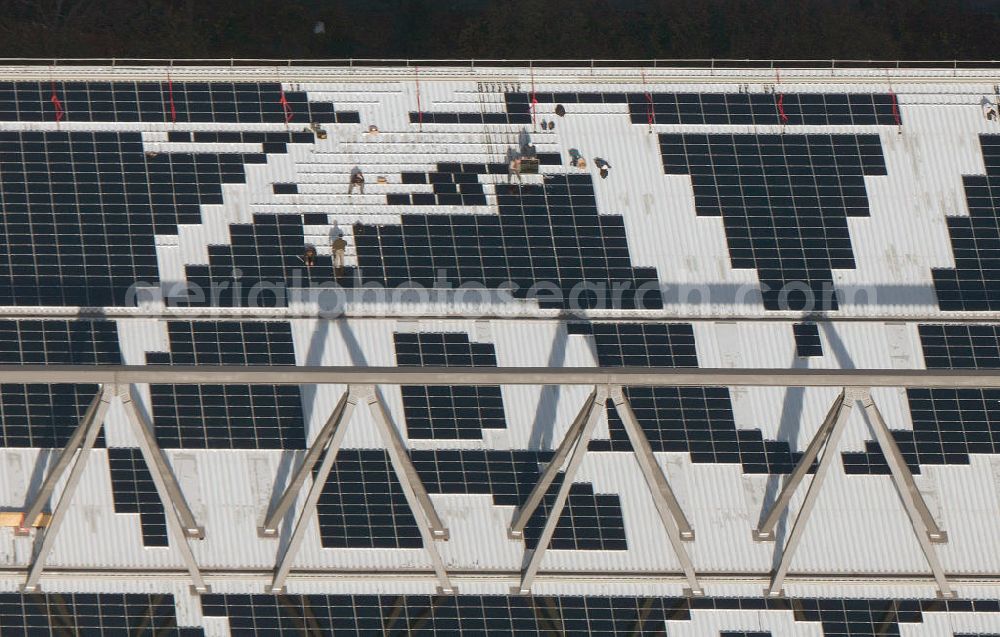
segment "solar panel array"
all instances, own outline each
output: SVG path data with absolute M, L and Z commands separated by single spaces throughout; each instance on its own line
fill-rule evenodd
M 627 95 L 631 120 L 633 124 L 648 124 L 651 118 L 653 124 L 716 125 L 807 125 L 816 126 L 839 125 L 897 125 L 902 123 L 894 96 L 890 94 L 866 93 L 655 93 L 649 94 L 631 93 Z
M 864 176 L 887 174 L 878 135 L 784 134 L 780 135 L 712 134 L 660 134 L 660 143 L 664 170 L 666 174 L 691 175 L 697 215 L 722 217 L 732 266 L 738 269 L 755 268 L 761 281 L 764 308 L 808 311 L 835 310 L 839 307 L 833 286 L 833 269 L 853 269 L 855 264 L 846 218 L 870 215 Z
M 979 311 L 995 311 L 1000 308 L 1000 135 L 981 135 L 979 139 L 986 171 L 986 175 L 965 175 L 963 181 L 970 216 L 951 216 L 946 218 L 955 262 L 955 268 L 939 268 L 931 270 L 940 310 Z
M 386 452 L 380 449 L 341 449 L 317 506 L 322 546 L 329 548 L 421 548 L 422 542 L 418 528 Z M 495 506 L 517 506 L 523 503 L 540 477 L 540 463 L 551 459 L 551 453 L 531 451 L 464 450 L 411 450 L 410 455 L 419 476 L 429 494 L 492 495 Z M 618 496 L 614 494 L 595 494 L 590 483 L 574 483 L 549 548 L 571 550 L 626 550 L 624 522 Z M 559 479 L 551 487 L 525 529 L 525 542 L 529 549 L 536 546 L 559 485 Z
M 0 383 L 0 447 L 56 448 L 64 446 L 80 422 L 82 416 L 98 391 L 97 384 L 30 384 Z M 117 326 L 112 320 L 0 320 L 0 364 L 77 364 L 81 365 L 122 364 Z M 97 444 L 103 447 L 103 434 Z
M 305 247 L 304 216 L 296 214 L 255 214 L 252 224 L 230 224 L 230 244 L 208 246 L 209 264 L 186 265 L 187 282 L 192 285 L 174 300 L 177 304 L 193 306 L 284 307 L 288 301 L 288 290 L 336 280 L 341 286 L 352 287 L 354 267 L 345 267 L 343 275 L 336 278 L 332 257 L 328 255 L 315 255 L 313 266 L 307 266 L 304 259 Z
M 166 520 L 163 506 L 140 450 L 136 448 L 109 448 L 108 453 L 115 513 L 126 514 L 139 514 L 143 544 L 147 547 L 168 547 L 168 538 Z
M 482 429 L 502 429 L 507 426 L 499 385 L 467 386 L 401 386 L 407 434 L 410 439 L 482 439 Z M 397 365 L 401 367 L 417 366 L 470 367 L 497 367 L 495 348 L 491 343 L 471 342 L 465 333 L 395 333 L 394 340 Z
M 811 357 L 823 355 L 822 344 L 819 333 L 819 326 L 815 323 L 797 323 L 793 325 L 793 334 L 796 346 L 796 355 L 799 357 Z
M 129 288 L 138 282 L 159 283 L 154 234 L 177 234 L 177 224 L 201 223 L 201 204 L 222 204 L 222 184 L 245 183 L 245 164 L 266 162 L 264 153 L 145 153 L 140 132 L 60 132 L 4 131 L 0 133 L 0 203 L 5 213 L 0 219 L 0 305 L 63 305 L 92 307 L 134 305 Z
M 622 216 L 598 213 L 592 179 L 588 174 L 545 175 L 543 185 L 525 185 L 511 190 L 498 189 L 498 215 L 402 215 L 402 224 L 371 225 L 355 224 L 354 231 L 361 279 L 393 287 L 414 283 L 427 288 L 441 287 L 442 279 L 454 285 L 481 284 L 494 289 L 511 282 L 517 287 L 510 292 L 514 298 L 537 298 L 540 307 L 569 308 L 575 294 L 582 309 L 600 305 L 595 295 L 582 288 L 573 288 L 584 281 L 611 289 L 616 284 L 625 286 L 619 302 L 620 308 L 660 308 L 662 304 L 655 268 L 637 268 L 632 265 Z M 547 288 L 531 288 L 538 282 L 551 283 L 558 295 Z
M 757 615 L 753 622 L 767 621 L 769 612 L 791 612 L 796 622 L 818 624 L 824 637 L 877 637 L 901 634 L 902 624 L 922 624 L 925 614 L 963 615 L 969 613 L 1000 612 L 997 600 L 843 599 L 815 598 L 787 599 L 753 598 L 692 598 L 567 596 L 401 595 L 278 595 L 202 595 L 202 609 L 205 617 L 226 617 L 234 634 L 283 636 L 309 633 L 347 635 L 642 635 L 666 635 L 671 622 L 691 621 L 692 615 L 715 611 L 746 611 Z M 758 627 L 747 634 L 759 635 Z
M 0 596 L 0 626 L 4 637 L 61 637 L 69 635 L 84 637 L 120 637 L 144 635 L 153 635 L 165 637 L 202 637 L 204 633 L 201 627 L 178 627 L 174 599 L 171 594 L 62 593 L 58 592 L 29 594 L 2 592 Z
M 970 463 L 970 454 L 1000 454 L 1000 390 L 975 388 L 911 388 L 906 390 L 913 429 L 891 431 L 911 471 L 919 474 L 922 465 L 965 465 Z M 1000 325 L 955 325 L 927 324 L 918 327 L 927 369 L 1000 369 Z M 843 454 L 845 472 L 857 474 L 889 474 L 889 468 L 875 441 L 867 441 L 863 452 Z
M 740 463 L 745 473 L 790 473 L 800 454 L 791 452 L 788 442 L 764 440 L 760 430 L 738 429 L 735 423 L 729 391 L 727 387 L 626 387 L 626 393 L 634 412 L 654 452 L 688 452 L 694 463 Z M 671 323 L 578 323 L 572 326 L 572 333 L 590 335 L 594 339 L 599 366 L 604 367 L 637 366 L 698 367 L 693 330 L 691 324 Z M 617 412 L 609 402 L 608 412 L 609 440 L 593 439 L 588 448 L 593 451 L 632 451 L 627 434 Z
M 530 93 L 516 91 L 504 93 L 505 112 L 409 112 L 409 123 L 449 124 L 532 124 L 532 103 L 545 106 L 534 106 L 536 118 L 550 115 L 552 104 L 562 105 L 571 114 L 575 104 L 627 104 L 630 120 L 633 124 L 694 125 L 804 125 L 818 126 L 839 125 L 869 126 L 874 125 L 902 125 L 902 120 L 895 95 L 890 93 L 784 93 L 778 92 L 742 93 L 540 92 Z
M 499 450 L 414 450 L 410 454 L 415 467 L 429 493 L 457 494 L 491 494 L 496 506 L 521 506 L 540 478 L 542 464 L 551 460 L 551 453 L 526 450 L 503 451 Z M 548 548 L 563 550 L 627 550 L 623 516 L 618 494 L 596 494 L 591 483 L 577 482 L 571 485 L 568 498 Z M 561 482 L 561 473 L 548 490 L 523 531 L 527 548 L 535 548 Z
M 167 448 L 258 449 L 300 449 L 305 447 L 304 421 L 299 386 L 219 384 L 187 385 L 152 384 L 150 388 L 154 430 L 160 445 Z M 273 321 L 167 321 L 170 352 L 148 352 L 146 358 L 149 365 L 296 365 L 290 323 Z
M 304 91 L 283 91 L 279 82 L 254 83 L 248 82 L 173 82 L 165 77 L 163 82 L 0 82 L 0 120 L 27 122 L 55 121 L 57 114 L 56 98 L 63 113 L 61 117 L 69 122 L 143 122 L 284 124 L 286 120 L 297 123 L 358 123 L 358 112 L 337 112 L 331 102 L 309 101 Z
M 381 450 L 340 449 L 317 503 L 317 514 L 322 546 L 326 548 L 419 548 L 423 545 L 418 526 L 386 452 Z

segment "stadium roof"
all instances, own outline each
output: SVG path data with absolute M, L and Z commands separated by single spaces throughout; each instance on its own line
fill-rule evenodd
M 784 67 L 321 65 L 164 66 L 83 64 L 0 68 L 0 633 L 242 635 L 362 633 L 772 635 L 980 635 L 1000 632 L 1000 339 L 1000 78 L 988 67 L 885 68 L 842 65 Z

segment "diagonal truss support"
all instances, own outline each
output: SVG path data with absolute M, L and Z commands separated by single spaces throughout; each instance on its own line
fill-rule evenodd
M 322 456 L 322 461 L 310 488 L 288 544 L 278 560 L 272 580 L 265 591 L 269 593 L 282 592 L 293 561 L 300 547 L 307 529 L 316 510 L 316 506 L 331 471 L 351 417 L 359 399 L 366 403 L 386 444 L 392 465 L 417 524 L 439 583 L 439 592 L 452 595 L 457 591 L 451 583 L 443 561 L 434 543 L 435 540 L 447 540 L 449 535 L 411 461 L 401 438 L 375 386 L 350 386 L 338 403 L 286 490 L 260 530 L 261 537 L 278 538 L 277 525 L 291 507 L 317 460 Z
M 350 419 L 357 403 L 357 398 L 353 387 L 349 386 L 338 403 L 323 429 L 314 442 L 303 464 L 298 471 L 262 530 L 262 537 L 277 537 L 277 525 L 285 510 L 293 504 L 304 481 L 311 472 L 316 460 L 322 455 L 323 459 L 310 487 L 302 511 L 299 516 L 288 544 L 278 560 L 272 581 L 266 592 L 275 594 L 283 592 L 285 580 L 289 574 L 293 560 L 300 547 L 306 531 L 315 513 L 317 504 L 336 459 Z M 274 519 L 274 534 L 267 534 L 267 525 L 271 523 Z
M 259 537 L 270 538 L 277 537 L 280 522 L 297 498 L 308 476 L 325 450 L 331 447 L 334 458 L 339 450 L 339 439 L 331 446 L 331 441 L 336 434 L 341 433 L 346 429 L 340 425 L 349 420 L 357 401 L 357 397 L 352 395 L 350 385 L 347 390 L 341 397 L 323 428 L 317 436 L 301 464 L 276 505 L 266 518 L 263 526 L 258 528 Z
M 569 459 L 553 505 L 548 512 L 542 532 L 536 546 L 526 557 L 526 563 L 523 568 L 520 585 L 512 592 L 520 594 L 529 594 L 543 556 L 553 536 L 564 507 L 575 476 L 584 456 L 595 425 L 599 419 L 601 410 L 607 399 L 607 389 L 603 386 L 595 389 L 590 396 L 565 437 L 556 454 L 530 495 L 526 504 L 517 514 L 511 528 L 512 535 L 516 528 L 523 538 L 523 528 L 546 493 L 567 455 Z
M 119 396 L 128 418 L 135 432 L 143 459 L 147 466 L 164 509 L 168 530 L 178 539 L 176 545 L 185 563 L 192 581 L 192 592 L 197 593 L 207 593 L 211 590 L 203 578 L 189 542 L 189 538 L 204 538 L 203 529 L 198 526 L 173 473 L 163 453 L 156 440 L 151 424 L 139 405 L 136 386 L 119 387 Z
M 938 586 L 938 595 L 943 598 L 953 598 L 957 595 L 950 586 L 933 544 L 935 542 L 942 543 L 946 541 L 946 536 L 935 523 L 925 502 L 917 487 L 910 471 L 877 406 L 871 398 L 870 393 L 866 392 L 863 405 L 875 432 L 878 443 L 886 459 L 899 496 L 910 520 L 914 532 Z
M 598 408 L 597 404 L 599 391 L 596 387 L 588 397 L 583 406 L 571 425 L 559 447 L 524 504 L 515 511 L 509 530 L 509 537 L 516 540 L 523 539 L 523 530 L 541 502 L 572 449 L 577 445 L 591 412 Z M 607 394 L 606 389 L 602 389 L 603 396 L 602 400 L 606 400 Z
M 782 551 L 778 566 L 765 593 L 768 597 L 780 597 L 784 595 L 782 587 L 796 549 L 799 544 L 823 483 L 837 454 L 839 444 L 854 402 L 861 401 L 874 430 L 878 444 L 888 463 L 893 480 L 923 552 L 937 583 L 940 596 L 947 598 L 956 596 L 949 584 L 932 543 L 947 541 L 947 536 L 934 521 L 893 438 L 867 388 L 863 387 L 846 387 L 834 402 L 823 423 L 792 473 L 786 481 L 779 496 L 752 537 L 758 541 L 775 541 L 774 529 L 778 520 L 787 509 L 792 496 L 821 451 L 822 455 Z
M 88 457 L 96 441 L 114 393 L 114 388 L 110 385 L 103 385 L 89 406 L 76 430 L 64 448 L 56 465 L 47 477 L 28 512 L 32 515 L 25 517 L 20 530 L 22 534 L 39 513 L 50 496 L 65 470 L 72 461 L 73 465 L 47 528 L 38 532 L 41 536 L 40 543 L 36 537 L 36 547 L 26 580 L 21 588 L 22 592 L 36 592 L 40 591 L 39 582 L 47 558 L 52 549 L 60 528 L 65 519 L 74 494 L 87 463 Z
M 694 540 L 694 531 L 686 517 L 652 451 L 650 444 L 633 411 L 622 386 L 616 386 L 611 389 L 611 398 L 622 421 L 637 461 L 643 474 L 658 513 L 671 545 L 689 585 L 686 593 L 692 596 L 702 596 L 704 592 L 698 581 L 693 564 L 682 542 Z
M 544 554 L 555 531 L 574 478 L 588 446 L 593 429 L 607 400 L 611 399 L 623 423 L 633 448 L 635 455 L 671 544 L 689 585 L 685 592 L 693 596 L 703 595 L 693 564 L 683 545 L 684 540 L 694 540 L 694 532 L 688 521 L 653 454 L 651 447 L 633 412 L 622 386 L 598 386 L 590 395 L 568 431 L 563 441 L 524 505 L 515 514 L 508 534 L 514 539 L 523 538 L 523 529 L 541 501 L 568 456 L 569 460 L 553 506 L 549 511 L 537 546 L 526 558 L 519 586 L 513 588 L 512 593 L 529 594 Z
M 366 399 L 370 412 L 380 429 L 396 474 L 415 519 L 425 548 L 429 555 L 439 583 L 439 592 L 443 594 L 453 594 L 457 592 L 451 583 L 442 559 L 434 543 L 435 539 L 448 540 L 448 532 L 436 511 L 410 459 L 398 430 L 392 421 L 388 411 L 375 386 L 366 386 Z
M 852 404 L 845 404 L 845 393 L 843 389 L 831 406 L 821 426 L 811 441 L 799 462 L 784 483 L 782 490 L 762 522 L 753 532 L 753 540 L 761 542 L 775 540 L 774 530 L 777 523 L 787 508 L 799 484 L 812 466 L 821 450 L 828 445 L 834 426 L 840 420 L 842 412 L 848 412 L 843 415 L 845 423 Z

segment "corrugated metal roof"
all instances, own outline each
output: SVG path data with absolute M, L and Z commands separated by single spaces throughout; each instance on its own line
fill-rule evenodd
M 590 165 L 599 213 L 623 217 L 632 267 L 655 267 L 667 301 L 662 310 L 586 310 L 578 316 L 591 319 L 692 321 L 699 367 L 920 369 L 925 365 L 916 323 L 978 318 L 1000 323 L 999 314 L 939 311 L 931 271 L 955 265 L 946 218 L 969 215 L 962 177 L 985 173 L 977 135 L 1000 134 L 1000 124 L 985 119 L 978 99 L 993 92 L 994 72 L 907 69 L 891 72 L 798 69 L 780 72 L 782 92 L 886 92 L 897 94 L 903 126 L 655 126 L 655 133 L 878 134 L 888 174 L 864 177 L 871 215 L 847 220 L 856 268 L 833 272 L 837 286 L 865 288 L 872 296 L 848 298 L 820 324 L 822 356 L 798 358 L 791 326 L 802 313 L 765 310 L 760 301 L 740 296 L 758 287 L 757 271 L 732 269 L 722 218 L 696 215 L 691 176 L 664 174 L 658 139 L 646 126 L 629 123 L 627 104 L 574 105 L 566 117 L 554 118 L 551 104 L 539 104 L 538 119 L 554 119 L 555 130 L 530 134 L 539 152 L 558 152 L 565 162 L 571 148 L 609 160 L 614 172 L 604 181 Z M 409 69 L 292 69 L 278 73 L 271 69 L 174 70 L 172 78 L 264 78 L 360 113 L 360 124 L 331 124 L 329 139 L 268 155 L 266 163 L 246 167 L 246 183 L 225 185 L 223 203 L 203 206 L 202 223 L 156 239 L 162 281 L 182 282 L 187 265 L 207 263 L 210 246 L 229 243 L 231 224 L 251 224 L 255 213 L 327 213 L 349 232 L 353 223 L 399 224 L 403 213 L 497 214 L 492 191 L 487 206 L 415 208 L 385 204 L 385 193 L 400 191 L 402 170 L 428 171 L 441 161 L 500 161 L 522 126 L 494 126 L 489 140 L 478 125 L 410 124 L 407 113 L 416 110 L 416 82 Z M 332 301 L 307 293 L 294 295 L 288 308 L 227 308 L 214 314 L 231 317 L 285 317 L 290 322 L 297 365 L 395 366 L 394 333 L 459 332 L 493 344 L 499 366 L 585 367 L 599 363 L 591 340 L 567 333 L 564 313 L 529 301 L 492 299 L 485 308 L 447 296 L 425 302 L 388 303 L 348 292 L 343 318 L 323 318 Z M 889 476 L 847 475 L 835 462 L 791 568 L 788 593 L 805 596 L 932 597 L 929 570 Z M 215 592 L 260 592 L 291 529 L 287 521 L 280 540 L 258 538 L 257 528 L 303 451 L 186 449 L 166 451 L 205 537 L 190 543 Z M 184 564 L 176 548 L 143 548 L 138 515 L 114 513 L 106 450 L 93 452 L 72 506 L 48 562 L 45 590 L 174 592 L 182 625 L 205 624 L 207 634 L 228 634 L 217 618 L 205 618 L 186 595 Z M 783 481 L 779 476 L 746 474 L 740 464 L 695 463 L 687 451 L 656 454 L 698 537 L 685 545 L 711 596 L 757 596 L 780 551 L 772 544 L 754 542 L 750 533 Z M 593 451 L 585 457 L 577 481 L 619 496 L 629 550 L 548 550 L 535 591 L 541 594 L 680 594 L 679 567 L 632 453 Z M 950 539 L 935 550 L 963 596 L 995 598 L 1000 569 L 1000 458 L 974 454 L 966 465 L 923 466 L 915 482 Z M 420 100 L 424 111 L 479 112 L 477 81 L 492 78 L 545 92 L 733 91 L 741 82 L 757 93 L 777 79 L 767 70 L 648 70 L 644 78 L 629 69 L 560 70 L 492 69 L 420 69 Z M 431 499 L 450 530 L 450 539 L 436 544 L 462 592 L 504 594 L 518 579 L 525 545 L 506 536 L 513 506 L 497 506 L 489 495 L 432 494 Z M 430 593 L 436 584 L 426 552 L 415 549 L 325 549 L 314 521 L 298 554 L 287 589 L 296 593 Z M 412 449 L 554 449 L 588 394 L 587 387 L 502 387 L 507 429 L 484 432 L 482 440 L 412 440 Z M 837 392 L 828 389 L 730 388 L 735 425 L 802 450 L 819 427 Z M 155 301 L 138 308 L 104 308 L 101 313 L 116 321 L 124 364 L 145 364 L 147 352 L 169 350 L 166 319 L 211 314 L 201 309 L 169 309 Z M 204 151 L 203 145 L 166 142 L 167 130 L 287 130 L 284 125 L 1 122 L 0 130 L 142 130 L 146 149 Z M 787 614 L 744 612 L 705 614 L 669 627 L 672 635 L 705 635 L 754 623 L 776 635 L 819 635 L 818 625 L 794 623 Z M 0 450 L 0 509 L 18 510 L 41 481 L 47 450 L 4 448 Z M 13 590 L 30 558 L 32 541 L 0 528 L 0 589 Z M 906 635 L 997 630 L 995 615 L 929 615 Z M 345 387 L 302 388 L 307 441 L 313 441 Z M 888 388 L 872 393 L 893 430 L 914 427 L 904 391 Z M 358 406 L 342 447 L 381 448 L 384 444 L 367 410 Z M 874 436 L 860 409 L 853 410 L 839 451 L 862 452 Z M 135 433 L 116 403 L 105 425 L 108 446 L 136 446 Z M 79 69 L 54 71 L 78 77 L 154 78 L 160 69 Z M 25 307 L 0 309 L 0 315 L 55 317 L 76 314 L 79 308 Z M 400 388 L 381 388 L 392 419 L 406 432 Z M 370 176 L 365 195 L 346 196 L 347 175 L 356 164 Z M 321 254 L 329 254 L 327 227 L 306 228 Z M 273 183 L 300 183 L 298 195 L 273 195 Z M 502 95 L 490 94 L 486 112 L 504 112 Z M 0 69 L 8 79 L 29 77 L 32 69 Z M 211 144 L 213 152 L 239 152 L 242 144 Z M 576 168 L 542 165 L 542 174 L 564 174 Z M 797 511 L 811 477 L 806 478 L 790 508 Z M 779 547 L 789 531 L 790 517 L 778 525 Z M 594 437 L 608 438 L 608 425 L 602 416 Z M 369 123 L 380 127 L 378 136 L 362 133 Z M 358 263 L 352 245 L 346 263 Z

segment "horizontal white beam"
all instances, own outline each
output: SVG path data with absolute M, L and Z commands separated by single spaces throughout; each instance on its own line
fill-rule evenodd
M 57 383 L 156 384 L 256 384 L 279 385 L 340 384 L 437 385 L 589 385 L 666 386 L 882 387 L 1000 388 L 1000 370 L 922 370 L 866 369 L 824 370 L 815 369 L 611 368 L 559 368 L 537 367 L 465 368 L 428 367 L 213 366 L 0 365 L 0 383 L 26 383 L 49 384 Z

